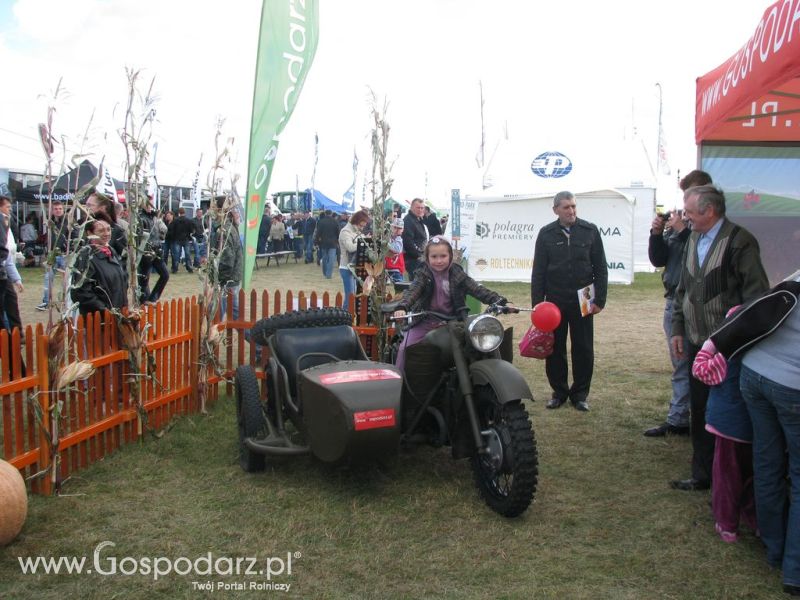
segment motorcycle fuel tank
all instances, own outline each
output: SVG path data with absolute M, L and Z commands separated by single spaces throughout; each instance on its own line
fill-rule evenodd
M 399 451 L 402 380 L 401 372 L 392 365 L 367 361 L 342 361 L 329 363 L 301 371 L 298 380 L 298 397 L 302 399 L 303 418 L 306 426 L 308 442 L 314 455 L 326 462 L 336 462 L 346 459 L 370 459 L 395 455 Z

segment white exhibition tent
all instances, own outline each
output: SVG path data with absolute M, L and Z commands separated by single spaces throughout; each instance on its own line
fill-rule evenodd
M 477 223 L 509 227 L 516 223 L 521 227 L 533 225 L 536 231 L 524 233 L 523 239 L 473 236 L 466 253 L 469 259 L 470 274 L 482 280 L 515 281 L 529 280 L 535 240 L 539 228 L 555 219 L 552 209 L 552 198 L 557 191 L 568 190 L 576 195 L 578 216 L 595 223 L 602 231 L 609 266 L 610 281 L 631 283 L 634 271 L 653 271 L 647 252 L 650 226 L 658 203 L 671 210 L 680 202 L 675 178 L 655 174 L 641 139 L 634 137 L 616 142 L 600 142 L 596 145 L 543 142 L 510 143 L 506 141 L 498 144 L 480 178 L 481 183 L 461 192 L 462 204 L 467 203 L 466 215 L 474 215 Z M 499 260 L 512 256 L 519 266 L 509 270 L 491 267 L 491 259 Z M 488 256 L 489 264 L 484 266 L 475 252 L 479 248 Z M 656 184 L 662 190 L 669 190 L 656 199 Z

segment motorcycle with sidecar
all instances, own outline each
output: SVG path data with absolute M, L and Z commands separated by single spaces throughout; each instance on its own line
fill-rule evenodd
M 313 309 L 278 315 L 258 321 L 250 331 L 250 338 L 271 351 L 266 366 L 266 399 L 262 401 L 256 373 L 248 364 L 237 368 L 235 382 L 240 465 L 247 472 L 263 470 L 266 457 L 310 454 L 327 463 L 390 459 L 402 448 L 419 444 L 450 446 L 453 459 L 470 458 L 475 483 L 487 505 L 506 518 L 521 515 L 533 501 L 538 479 L 538 459 L 533 428 L 522 401 L 533 398 L 526 381 L 512 363 L 512 330 L 505 330 L 497 315 L 518 311 L 513 307 L 492 305 L 482 314 L 455 318 L 430 312 L 406 315 L 408 319 L 435 318 L 443 325 L 427 333 L 421 342 L 407 348 L 405 375 L 393 363 L 404 333 L 399 329 L 387 345 L 381 363 L 369 360 L 353 327 L 351 313 L 339 308 Z M 387 320 L 394 311 L 394 303 L 380 306 Z

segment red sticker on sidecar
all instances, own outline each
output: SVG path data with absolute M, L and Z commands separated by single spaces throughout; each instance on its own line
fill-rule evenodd
M 379 409 L 354 413 L 354 430 L 365 430 L 379 428 L 394 427 L 396 423 L 395 413 L 395 409 Z
M 320 383 L 327 385 L 357 382 L 396 379 L 401 379 L 400 373 L 387 369 L 371 369 L 369 370 L 359 370 L 324 374 L 320 375 Z

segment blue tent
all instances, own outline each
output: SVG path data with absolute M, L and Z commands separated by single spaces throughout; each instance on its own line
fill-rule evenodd
M 342 205 L 332 200 L 323 194 L 319 190 L 313 189 L 313 209 L 315 211 L 329 209 L 340 214 L 346 208 Z M 311 193 L 312 191 L 309 187 L 304 191 L 307 193 Z

